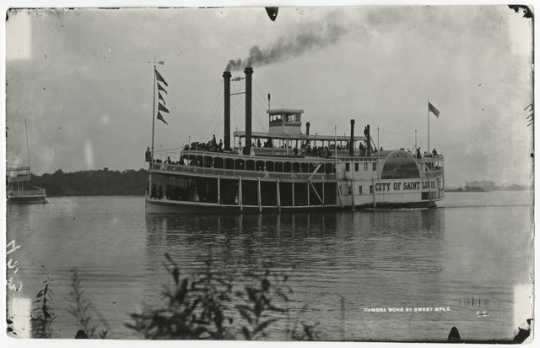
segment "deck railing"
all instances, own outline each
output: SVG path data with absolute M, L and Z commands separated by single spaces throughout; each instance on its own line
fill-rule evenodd
M 27 190 L 25 189 L 24 191 L 20 190 L 9 190 L 8 188 L 7 195 L 10 197 L 26 197 L 41 196 L 45 196 L 46 192 L 45 189 L 39 188 L 33 188 L 35 189 Z
M 249 178 L 272 179 L 290 179 L 319 181 L 320 180 L 330 181 L 337 179 L 334 173 L 329 174 L 317 173 L 282 172 L 259 171 L 253 170 L 226 169 L 194 166 L 192 165 L 183 165 L 163 163 L 154 163 L 152 166 L 152 170 L 177 173 L 189 173 L 207 175 Z

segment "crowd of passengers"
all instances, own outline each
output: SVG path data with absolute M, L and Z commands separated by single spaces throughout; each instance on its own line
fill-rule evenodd
M 312 146 L 309 140 L 302 142 L 299 149 L 298 146 L 293 147 L 292 150 L 294 155 L 307 155 L 328 158 L 332 156 L 332 152 L 335 147 L 334 143 L 329 146 Z M 207 142 L 193 142 L 184 146 L 184 150 L 208 151 L 211 152 L 223 152 L 224 150 L 222 138 L 217 143 L 215 135 L 213 135 L 211 140 Z M 278 148 L 273 145 L 272 138 L 267 138 L 267 140 L 262 143 L 260 138 L 257 138 L 257 140 L 251 143 L 253 148 Z M 377 153 L 377 149 L 369 149 L 361 142 L 358 148 L 361 156 L 367 156 L 369 152 L 372 154 Z M 349 149 L 348 144 L 343 146 L 338 144 L 336 149 L 339 151 L 345 151 Z M 280 148 L 285 149 L 287 145 L 283 144 Z M 379 150 L 382 151 L 382 146 Z
M 329 146 L 314 146 L 312 147 L 309 140 L 302 142 L 300 149 L 300 154 L 304 155 L 321 157 L 326 158 L 330 158 L 335 147 L 334 143 Z M 213 135 L 211 140 L 206 143 L 198 142 L 193 142 L 190 144 L 185 145 L 184 150 L 193 150 L 215 152 L 223 152 L 223 143 L 221 138 L 217 143 L 215 135 Z M 369 154 L 377 154 L 377 149 L 372 149 L 361 142 L 359 148 L 360 156 L 366 156 Z M 417 147 L 415 156 L 419 159 L 426 157 L 435 157 L 439 155 L 434 147 L 431 153 L 427 152 L 426 151 L 422 157 L 421 147 Z M 274 148 L 273 143 L 270 137 L 262 145 L 259 137 L 252 145 L 254 147 Z M 167 156 L 167 160 L 163 161 L 159 159 L 154 160 L 155 163 L 162 163 L 183 165 L 189 163 L 184 163 L 183 158 L 178 161 L 173 161 Z M 145 153 L 145 161 L 150 163 L 152 155 L 148 146 Z M 348 145 L 342 146 L 338 144 L 336 149 L 339 151 L 345 151 L 349 148 Z M 295 156 L 299 154 L 299 150 L 297 146 L 294 146 L 293 151 Z M 382 152 L 384 148 L 380 147 L 379 151 Z M 280 147 L 285 149 L 285 143 Z M 197 163 L 192 163 L 196 165 L 202 165 Z M 408 148 L 407 152 L 412 153 Z M 430 163 L 427 166 L 431 168 Z M 399 149 L 405 151 L 404 148 Z

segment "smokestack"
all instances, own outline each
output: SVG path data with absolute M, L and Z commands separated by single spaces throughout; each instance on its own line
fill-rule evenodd
M 306 136 L 309 136 L 310 134 L 310 122 L 306 122 Z
M 251 144 L 251 138 L 252 128 L 251 124 L 252 118 L 252 78 L 253 70 L 251 67 L 247 67 L 244 69 L 245 77 L 245 141 L 244 154 L 250 154 Z
M 371 140 L 370 131 L 370 127 L 369 123 L 366 127 L 366 132 L 367 150 L 367 156 L 370 156 L 371 154 Z
M 231 71 L 223 71 L 224 87 L 224 150 L 230 150 L 230 87 Z
M 355 121 L 356 120 L 352 119 L 350 121 L 350 134 L 349 151 L 349 155 L 352 156 L 354 155 L 354 129 Z

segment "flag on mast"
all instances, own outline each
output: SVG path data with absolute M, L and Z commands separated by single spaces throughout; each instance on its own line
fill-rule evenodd
M 163 104 L 166 104 L 166 102 L 164 98 L 161 93 L 158 93 L 158 97 L 159 101 L 163 102 Z
M 161 111 L 166 112 L 164 113 L 169 113 L 169 111 L 163 104 L 159 103 L 158 104 L 158 112 Z
M 158 102 L 157 100 L 158 108 L 156 118 L 166 124 L 168 124 L 168 123 L 163 116 L 162 113 L 169 113 L 169 109 L 165 106 L 166 102 L 163 95 L 162 96 L 161 92 L 167 94 L 167 90 L 161 85 L 163 84 L 168 87 L 167 83 L 163 77 L 155 67 L 154 69 L 155 75 L 158 92 L 157 94 Z
M 157 117 L 156 118 L 164 123 L 168 125 L 168 123 L 163 117 L 159 111 L 157 114 Z
M 157 82 L 158 90 L 159 91 L 163 91 L 166 95 L 167 93 L 167 91 L 158 83 Z
M 165 86 L 168 86 L 167 82 L 165 80 L 162 76 L 158 71 L 159 70 L 155 69 L 156 78 L 158 82 L 162 82 Z
M 432 104 L 428 101 L 428 110 L 434 114 L 438 119 L 440 112 L 440 111 Z

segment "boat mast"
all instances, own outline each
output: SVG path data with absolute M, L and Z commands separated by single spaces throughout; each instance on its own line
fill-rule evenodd
M 427 151 L 430 151 L 430 125 L 429 104 L 429 100 L 428 98 L 427 109 Z
M 154 155 L 154 145 L 155 125 L 155 107 L 156 81 L 156 75 L 155 71 L 156 69 L 156 65 L 154 61 L 153 68 L 153 93 L 152 114 L 152 129 L 151 150 L 151 164 L 153 163 Z
M 24 120 L 25 126 L 25 135 L 26 139 L 27 155 L 28 166 L 30 169 L 31 165 L 31 158 L 29 145 L 29 141 L 27 127 L 27 119 Z

